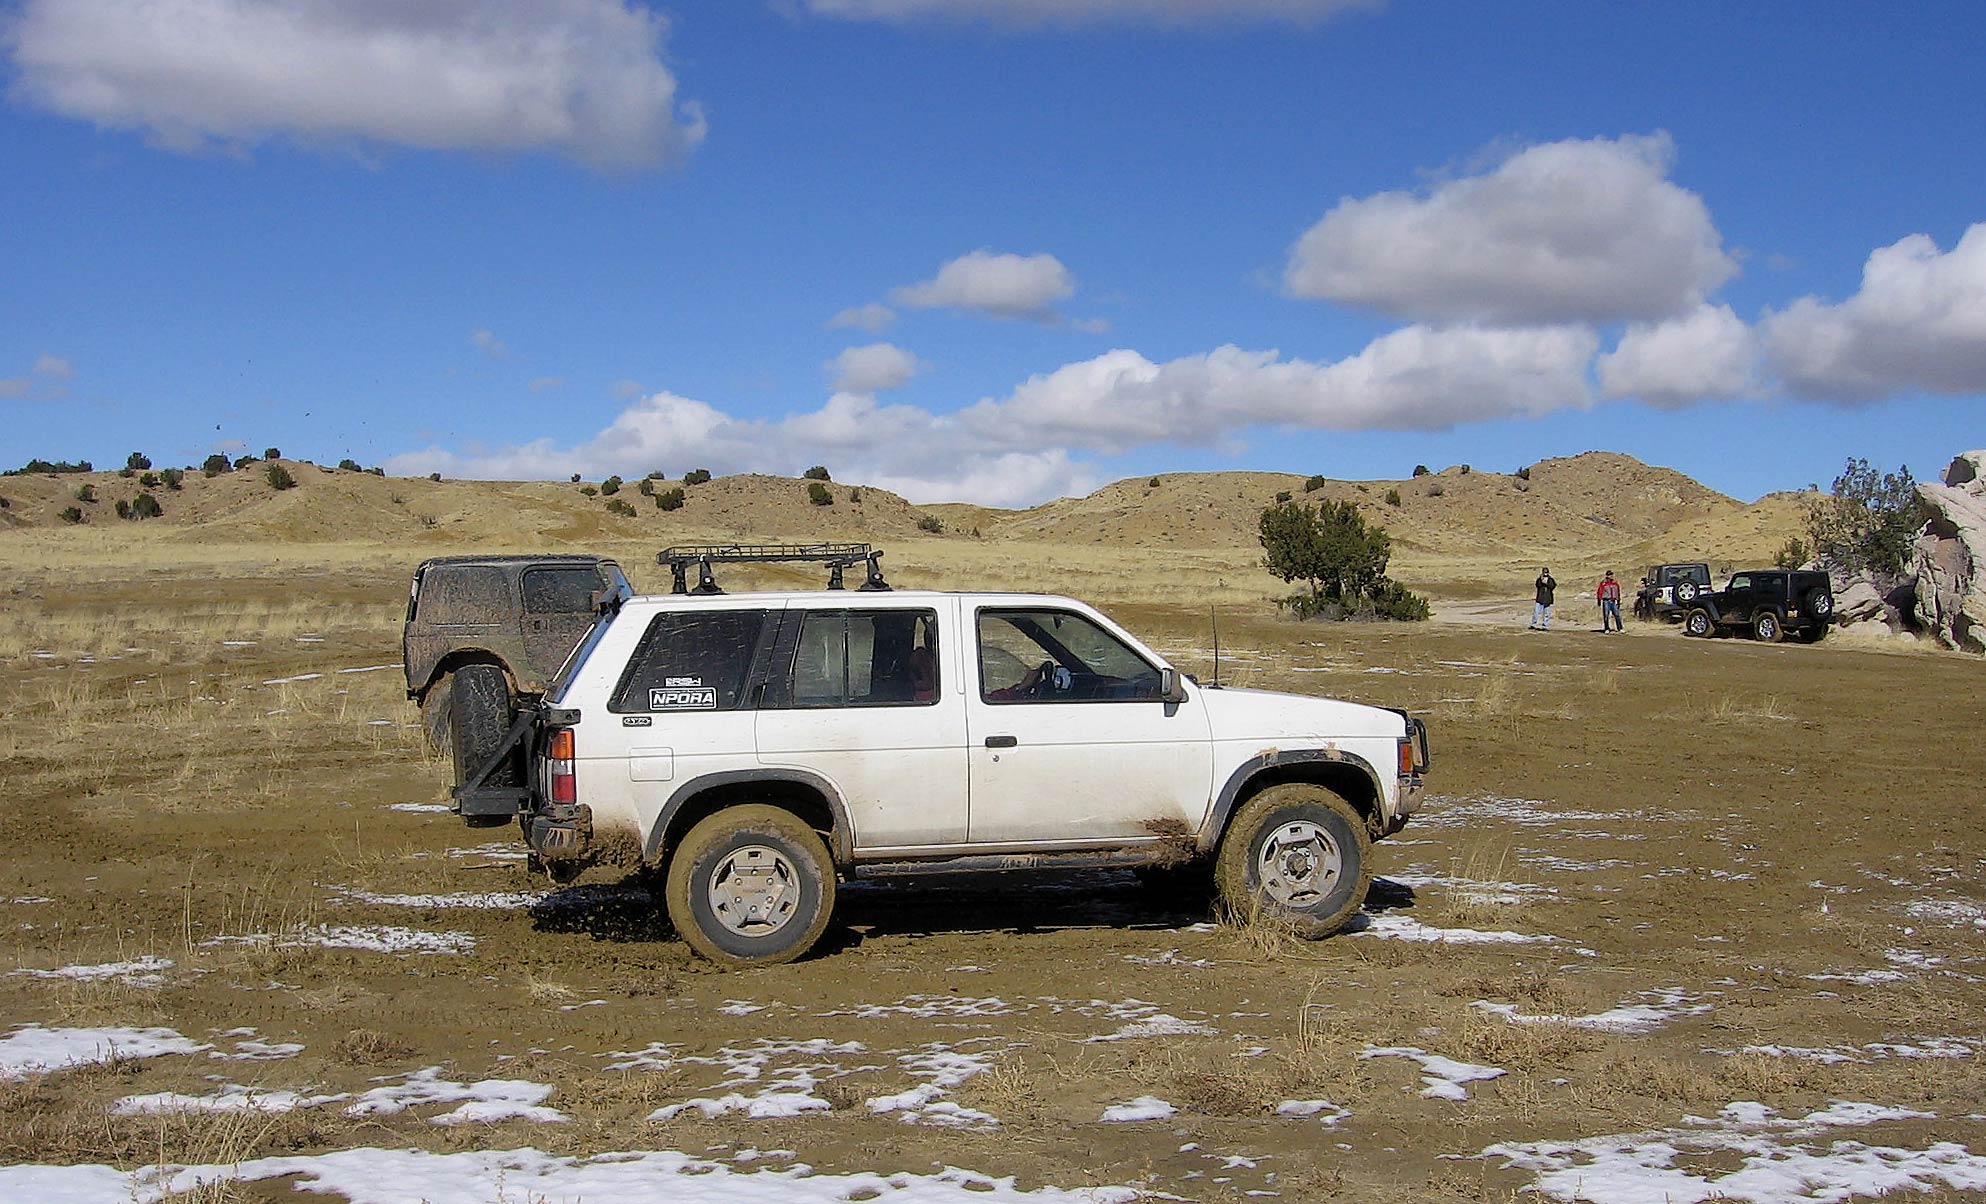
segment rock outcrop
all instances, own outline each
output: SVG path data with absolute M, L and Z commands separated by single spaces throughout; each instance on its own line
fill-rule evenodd
M 1916 539 L 1912 568 L 1916 578 L 1915 616 L 1919 625 L 1947 647 L 1986 654 L 1986 450 L 1974 450 L 1957 457 L 1948 468 L 1943 483 L 1919 483 L 1917 492 L 1935 513 Z

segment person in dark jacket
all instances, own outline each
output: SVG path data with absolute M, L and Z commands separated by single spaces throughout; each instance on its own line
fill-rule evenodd
M 1539 631 L 1549 630 L 1551 611 L 1554 599 L 1556 583 L 1550 574 L 1548 568 L 1541 567 L 1540 573 L 1535 582 L 1535 598 L 1534 613 L 1530 629 Z

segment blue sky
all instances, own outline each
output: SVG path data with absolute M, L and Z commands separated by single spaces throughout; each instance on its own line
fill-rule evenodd
M 1678 468 L 1738 497 L 1829 480 L 1851 454 L 1935 477 L 1951 454 L 1986 443 L 1986 102 L 1975 82 L 1986 6 L 1346 3 L 1342 0 L 425 0 L 0 0 L 0 464 L 43 458 L 193 462 L 220 448 L 494 477 L 831 469 L 924 500 L 1025 504 L 1143 473 L 1244 467 L 1367 479 L 1462 462 L 1504 472 L 1545 457 L 1607 448 Z

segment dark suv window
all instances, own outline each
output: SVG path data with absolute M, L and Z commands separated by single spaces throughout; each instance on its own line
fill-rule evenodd
M 603 587 L 602 575 L 591 567 L 536 568 L 525 572 L 522 581 L 523 607 L 525 613 L 534 615 L 587 613 L 592 610 L 592 595 Z
M 499 621 L 506 612 L 514 613 L 509 584 L 504 569 L 490 566 L 444 566 L 429 569 L 422 575 L 416 620 L 427 625 L 486 624 Z
M 739 708 L 747 679 L 769 612 L 757 608 L 658 613 L 645 630 L 608 708 L 617 713 L 730 710 Z
M 780 680 L 771 685 L 764 705 L 770 708 L 856 707 L 934 704 L 938 698 L 937 619 L 934 611 L 890 609 L 788 612 L 789 627 L 798 619 L 797 635 L 792 636 L 792 658 Z

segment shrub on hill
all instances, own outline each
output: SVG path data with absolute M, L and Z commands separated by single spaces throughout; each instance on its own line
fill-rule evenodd
M 232 462 L 226 455 L 219 453 L 213 453 L 204 459 L 201 466 L 201 470 L 206 477 L 211 478 L 232 471 Z
M 184 473 L 180 468 L 167 468 L 162 471 L 161 478 L 166 488 L 176 491 L 181 490 Z
M 149 470 L 152 466 L 152 462 L 143 452 L 133 451 L 127 457 L 125 468 L 134 471 Z
M 434 472 L 429 475 L 428 479 L 432 482 L 438 483 L 442 481 L 442 474 L 439 472 Z
M 1328 482 L 1327 478 L 1318 473 L 1307 478 L 1304 484 L 1304 492 L 1314 492 L 1324 487 Z
M 1291 501 L 1293 496 L 1292 491 L 1284 490 L 1276 493 L 1274 500 L 1278 503 L 1282 503 Z
M 141 520 L 163 516 L 163 509 L 155 496 L 149 493 L 140 493 L 130 504 L 129 515 L 133 520 Z
M 257 463 L 258 461 L 256 457 L 244 454 L 234 460 L 233 467 L 238 470 L 244 469 Z
M 282 464 L 272 463 L 265 468 L 265 477 L 269 485 L 277 491 L 282 491 L 295 488 L 298 483 Z
M 1528 482 L 1531 478 L 1531 470 L 1530 466 L 1521 467 L 1513 474 L 1519 479 Z
M 157 474 L 148 471 L 143 473 L 138 478 L 141 488 L 149 489 L 158 487 L 162 481 Z
M 1775 555 L 1774 562 L 1776 567 L 1784 569 L 1799 569 L 1811 559 L 1808 546 L 1803 540 L 1796 536 L 1788 540 Z
M 600 491 L 603 495 L 612 496 L 618 493 L 623 485 L 623 479 L 617 475 L 611 475 L 602 482 Z
M 862 490 L 859 488 L 851 488 L 848 495 L 848 499 L 851 503 L 858 504 L 862 501 Z
M 270 447 L 265 449 L 261 457 L 266 460 L 273 460 L 280 459 L 282 454 L 279 448 L 274 447 Z
M 634 506 L 625 500 L 618 498 L 612 498 L 606 504 L 606 508 L 609 512 L 626 517 L 633 517 L 637 514 Z
M 833 496 L 830 490 L 819 480 L 809 482 L 807 494 L 810 504 L 817 506 L 829 506 L 833 504 Z
M 78 502 L 93 503 L 98 500 L 95 493 L 93 485 L 87 483 L 78 488 L 74 496 Z
M 656 507 L 665 512 L 680 509 L 685 503 L 686 496 L 685 491 L 682 487 L 672 487 L 655 494 Z
M 48 474 L 52 475 L 93 472 L 92 462 L 86 460 L 73 463 L 66 461 L 49 461 L 38 459 L 31 459 L 21 468 L 7 471 L 6 475 Z
M 1152 476 L 1148 482 L 1148 488 L 1155 488 L 1160 486 L 1161 482 L 1161 478 L 1157 476 Z
M 652 498 L 655 494 L 655 478 L 651 476 L 644 478 L 637 483 L 637 491 L 644 496 Z
M 713 478 L 710 470 L 703 468 L 695 468 L 684 475 L 682 483 L 686 486 L 697 486 L 708 482 Z
M 340 460 L 337 466 L 340 470 L 355 472 L 360 472 L 364 471 L 362 466 L 356 461 L 348 457 Z
M 117 516 L 121 519 L 127 519 L 131 517 L 131 509 L 130 504 L 127 500 L 119 498 L 114 502 L 114 510 Z
M 932 534 L 942 534 L 945 530 L 943 522 L 934 516 L 927 515 L 919 518 L 916 525 L 918 530 Z
M 832 479 L 827 468 L 822 465 L 815 465 L 808 468 L 802 475 L 804 479 L 826 482 Z
M 1355 503 L 1326 501 L 1320 505 L 1284 501 L 1263 509 L 1258 526 L 1267 569 L 1284 582 L 1305 582 L 1307 589 L 1278 603 L 1299 618 L 1388 618 L 1415 620 L 1427 618 L 1427 603 L 1385 575 L 1390 553 L 1390 538 L 1383 529 L 1367 526 Z
M 82 512 L 78 507 L 70 506 L 61 511 L 60 517 L 63 522 L 70 524 L 79 524 L 83 522 L 84 516 Z
M 1402 501 L 1400 493 L 1396 487 L 1388 490 L 1384 497 L 1385 502 L 1392 506 L 1397 507 L 1401 505 Z
M 585 485 L 580 488 L 579 492 L 586 497 L 593 497 L 598 495 L 599 491 L 597 488 L 591 485 Z
M 1416 478 L 1431 474 L 1429 468 L 1424 464 L 1417 464 L 1412 472 L 1412 476 Z

